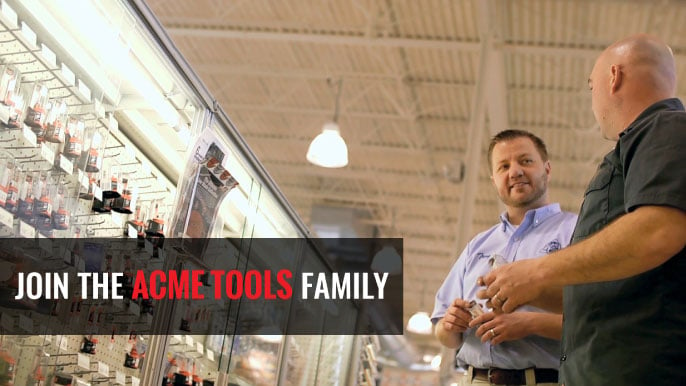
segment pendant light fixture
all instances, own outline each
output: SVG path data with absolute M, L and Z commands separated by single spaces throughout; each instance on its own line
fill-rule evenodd
M 309 162 L 320 167 L 333 168 L 339 168 L 348 165 L 348 152 L 346 143 L 340 134 L 340 129 L 338 125 L 339 104 L 342 88 L 342 78 L 336 82 L 336 92 L 334 116 L 332 121 L 324 124 L 322 131 L 310 144 L 306 157 Z M 328 79 L 329 86 L 333 86 L 334 82 L 330 79 Z
M 371 270 L 377 272 L 386 272 L 390 275 L 396 275 L 402 273 L 402 259 L 395 247 L 390 244 L 386 244 L 382 249 L 377 252 L 372 260 L 371 266 Z M 391 237 L 395 237 L 395 226 L 396 212 L 394 207 L 391 216 Z

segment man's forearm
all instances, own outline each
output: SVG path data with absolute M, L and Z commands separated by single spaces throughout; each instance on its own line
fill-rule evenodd
M 624 215 L 603 229 L 587 239 L 554 253 L 541 260 L 539 275 L 548 283 L 548 287 L 561 287 L 567 285 L 605 281 L 617 280 L 633 276 L 659 266 L 683 249 L 686 242 L 686 213 L 676 208 L 657 206 L 644 206 Z
M 446 330 L 443 326 L 443 320 L 442 318 L 436 323 L 435 330 L 435 335 L 441 344 L 449 348 L 455 349 L 459 348 L 462 344 L 462 333 L 450 331 Z
M 563 313 L 563 291 L 562 287 L 551 287 L 544 289 L 540 297 L 534 301 L 531 302 L 531 305 L 535 306 L 548 311 L 559 314 Z
M 531 331 L 533 334 L 551 339 L 560 340 L 562 335 L 562 314 L 542 313 L 532 313 L 530 323 L 531 327 Z

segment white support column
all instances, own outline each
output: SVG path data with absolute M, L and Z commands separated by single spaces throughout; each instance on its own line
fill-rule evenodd
M 494 32 L 497 22 L 492 20 L 496 5 L 490 0 L 478 2 L 480 41 L 480 48 L 479 71 L 473 95 L 471 109 L 466 151 L 464 162 L 466 167 L 460 199 L 456 242 L 452 252 L 454 262 L 459 256 L 460 252 L 468 242 L 470 238 L 475 206 L 481 160 L 483 138 L 485 131 L 485 115 L 488 104 L 491 127 L 495 128 L 492 124 L 506 125 L 507 115 L 502 112 L 507 112 L 505 92 L 506 88 L 502 60 L 502 53 L 498 53 L 501 57 L 493 59 L 497 55 L 494 49 Z M 453 367 L 455 351 L 443 348 L 441 353 L 442 357 L 441 366 L 439 375 L 441 384 L 448 384 L 454 373 Z M 493 94 L 502 94 L 502 100 L 495 99 L 501 97 Z M 494 106 L 489 105 L 493 102 Z

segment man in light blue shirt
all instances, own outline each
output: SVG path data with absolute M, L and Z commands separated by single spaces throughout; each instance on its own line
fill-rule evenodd
M 488 154 L 491 177 L 499 197 L 506 207 L 497 224 L 478 235 L 469 242 L 438 291 L 432 317 L 437 337 L 444 346 L 458 349 L 457 358 L 459 363 L 469 367 L 463 385 L 499 384 L 506 385 L 557 385 L 562 317 L 531 306 L 522 306 L 512 314 L 494 313 L 475 294 L 481 289 L 476 280 L 490 271 L 495 255 L 501 256 L 503 264 L 526 258 L 542 256 L 568 245 L 576 222 L 576 215 L 561 211 L 559 204 L 548 202 L 547 188 L 551 169 L 545 145 L 542 140 L 529 132 L 518 130 L 506 130 L 497 134 L 491 141 Z

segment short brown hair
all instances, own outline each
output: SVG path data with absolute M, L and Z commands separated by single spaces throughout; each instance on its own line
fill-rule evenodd
M 543 161 L 548 161 L 548 154 L 546 146 L 542 139 L 530 132 L 524 130 L 508 129 L 500 132 L 493 136 L 490 142 L 488 150 L 488 156 L 489 168 L 492 168 L 492 155 L 494 147 L 498 143 L 524 137 L 529 138 L 533 143 L 537 149 Z

